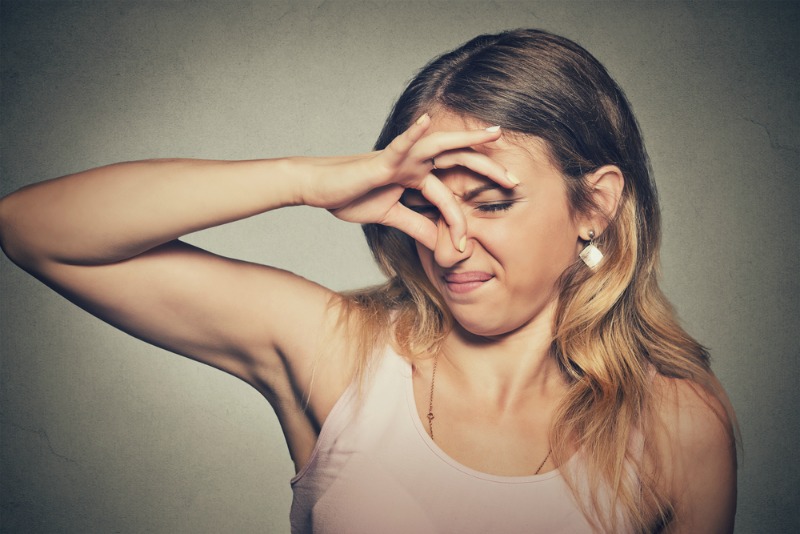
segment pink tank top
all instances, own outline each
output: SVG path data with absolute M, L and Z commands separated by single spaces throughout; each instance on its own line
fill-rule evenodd
M 410 364 L 389 348 L 386 353 L 375 360 L 361 397 L 353 384 L 338 401 L 323 426 L 310 461 L 292 480 L 293 498 L 291 521 L 292 533 L 382 533 L 523 533 L 573 534 L 594 532 L 578 507 L 559 470 L 538 475 L 515 477 L 489 475 L 469 468 L 453 460 L 431 440 L 416 412 Z M 581 465 L 578 454 L 560 469 L 572 469 Z

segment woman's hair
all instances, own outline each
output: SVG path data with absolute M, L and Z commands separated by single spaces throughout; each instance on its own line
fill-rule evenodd
M 562 172 L 573 216 L 597 211 L 585 177 L 603 165 L 617 165 L 625 178 L 617 212 L 595 242 L 606 256 L 595 271 L 577 261 L 562 274 L 551 351 L 569 386 L 553 422 L 550 437 L 556 464 L 561 465 L 577 445 L 586 464 L 589 491 L 586 495 L 576 477 L 564 473 L 587 517 L 603 530 L 617 531 L 623 523 L 640 532 L 669 521 L 673 509 L 657 488 L 658 467 L 653 450 L 653 371 L 668 377 L 688 379 L 716 396 L 720 394 L 710 370 L 706 351 L 679 326 L 672 309 L 657 284 L 659 258 L 660 218 L 656 191 L 639 128 L 624 94 L 602 65 L 584 49 L 568 39 L 537 30 L 517 30 L 477 37 L 455 50 L 434 59 L 415 76 L 396 103 L 374 147 L 382 150 L 422 114 L 450 113 L 485 123 L 502 125 L 506 135 L 543 139 L 553 164 Z M 410 360 L 437 353 L 454 320 L 421 267 L 412 238 L 393 228 L 371 224 L 363 226 L 369 245 L 388 281 L 382 286 L 345 295 L 343 314 L 348 324 L 354 324 L 359 353 L 365 355 L 356 372 L 363 375 L 367 357 L 389 339 Z

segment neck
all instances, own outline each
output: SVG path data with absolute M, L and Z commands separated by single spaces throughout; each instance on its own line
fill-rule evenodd
M 563 390 L 565 383 L 550 353 L 555 305 L 551 305 L 533 320 L 514 331 L 499 336 L 487 337 L 475 336 L 457 325 L 445 341 L 439 364 L 465 391 L 483 398 L 483 402 L 489 403 L 499 408 L 510 408 L 531 397 L 559 395 Z

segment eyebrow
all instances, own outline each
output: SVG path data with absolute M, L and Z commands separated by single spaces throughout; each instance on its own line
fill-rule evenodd
M 482 193 L 486 191 L 493 190 L 502 189 L 502 185 L 495 183 L 491 183 L 482 185 L 467 191 L 462 195 L 460 195 L 461 201 L 467 202 L 473 199 Z
M 487 191 L 496 190 L 505 190 L 500 184 L 494 183 L 489 183 L 474 188 L 467 191 L 461 195 L 455 195 L 464 202 L 469 202 L 479 195 Z M 421 200 L 425 205 L 429 203 L 425 197 L 417 190 L 411 189 L 407 189 L 403 196 L 405 201 L 412 200 Z

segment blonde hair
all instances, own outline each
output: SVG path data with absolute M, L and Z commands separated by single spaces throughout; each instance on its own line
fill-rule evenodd
M 604 164 L 617 164 L 626 179 L 616 214 L 596 241 L 606 257 L 595 272 L 577 262 L 562 275 L 551 352 L 569 387 L 555 415 L 550 436 L 555 463 L 560 466 L 576 444 L 585 461 L 589 495 L 580 495 L 576 477 L 564 474 L 587 518 L 603 531 L 618 531 L 622 523 L 640 533 L 668 524 L 674 512 L 658 484 L 661 473 L 652 439 L 658 419 L 654 416 L 653 373 L 689 381 L 719 400 L 723 396 L 711 371 L 707 351 L 682 329 L 658 284 L 660 221 L 656 190 L 637 123 L 623 93 L 596 58 L 570 40 L 537 30 L 519 30 L 480 36 L 432 61 L 412 80 L 395 105 L 375 146 L 381 150 L 425 110 L 442 109 L 490 124 L 501 124 L 507 133 L 541 138 L 564 177 L 573 214 L 596 212 L 584 177 Z M 356 365 L 355 376 L 363 378 L 369 356 L 388 341 L 412 361 L 438 352 L 453 323 L 449 312 L 420 265 L 413 240 L 395 229 L 377 225 L 363 226 L 372 253 L 388 279 L 384 285 L 342 295 L 342 317 L 353 335 L 353 351 L 361 356 Z M 728 428 L 733 428 L 732 413 L 720 414 Z M 642 436 L 642 450 L 631 445 L 636 435 Z

